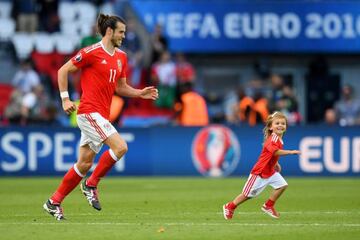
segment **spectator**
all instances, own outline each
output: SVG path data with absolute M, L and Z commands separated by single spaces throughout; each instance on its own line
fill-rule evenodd
M 32 64 L 30 59 L 26 59 L 20 63 L 20 68 L 16 73 L 13 79 L 12 80 L 12 85 L 19 91 L 24 94 L 28 93 L 29 92 L 36 86 L 40 84 L 40 78 L 37 72 L 32 68 Z
M 325 111 L 325 124 L 330 125 L 337 125 L 338 122 L 337 119 L 336 113 L 334 109 L 332 108 L 330 108 Z
M 276 102 L 276 106 L 275 106 L 278 111 L 280 111 L 287 117 L 289 126 L 290 125 L 295 125 L 300 123 L 301 119 L 300 113 L 298 111 L 298 103 L 296 98 L 291 87 L 288 85 L 284 85 L 282 89 L 282 97 Z
M 224 102 L 223 96 L 218 93 L 215 91 L 210 91 L 205 94 L 207 104 L 210 121 L 210 122 L 215 123 L 222 123 L 224 122 L 226 118 L 224 110 L 223 102 Z
M 36 32 L 38 29 L 38 14 L 37 16 L 38 5 L 36 0 L 14 0 L 13 3 L 13 16 L 15 20 L 16 18 L 17 24 L 17 30 L 23 32 L 31 32 L 29 33 Z
M 352 86 L 350 85 L 345 85 L 342 89 L 342 99 L 335 103 L 335 109 L 337 117 L 338 117 L 339 123 L 342 126 L 346 126 L 359 125 L 360 123 L 360 102 L 359 100 L 354 98 L 354 90 Z
M 242 123 L 249 123 L 250 112 L 251 114 L 253 106 L 254 105 L 254 101 L 251 97 L 246 95 L 245 90 L 242 88 L 241 87 L 238 91 L 238 95 L 239 101 L 238 106 L 236 106 L 236 110 L 237 114 L 236 114 L 241 124 Z
M 267 118 L 269 114 L 268 105 L 268 100 L 263 96 L 262 92 L 259 91 L 255 93 L 254 98 L 254 103 L 251 110 L 249 117 L 249 125 L 251 126 L 255 126 L 256 124 L 260 124 L 265 123 Z
M 21 106 L 21 125 L 25 125 L 29 123 L 41 122 L 47 120 L 47 113 L 46 109 L 48 105 L 49 99 L 44 92 L 44 87 L 40 84 L 33 87 L 32 91 L 26 93 L 22 99 Z
M 176 68 L 174 63 L 171 59 L 171 56 L 169 52 L 165 51 L 161 56 L 161 61 L 153 65 L 151 77 L 154 84 L 158 86 L 159 96 L 155 103 L 157 107 L 164 108 L 173 109 L 175 101 L 176 95 L 176 86 L 177 82 L 176 77 Z
M 228 89 L 224 97 L 223 104 L 225 119 L 227 123 L 234 124 L 238 122 L 237 113 L 238 97 L 237 93 L 236 91 L 232 89 Z
M 58 0 L 38 0 L 39 6 L 40 29 L 40 31 L 45 31 L 50 33 L 59 32 L 60 30 L 60 25 L 59 27 L 60 20 L 58 14 Z
M 19 124 L 21 121 L 21 110 L 23 95 L 20 91 L 14 90 L 11 95 L 9 102 L 5 109 L 4 113 L 5 119 L 7 119 L 8 120 L 10 124 Z
M 135 30 L 136 28 L 136 24 L 134 20 L 130 18 L 127 23 L 127 27 L 126 36 L 123 46 L 128 56 L 128 79 L 131 86 L 136 87 L 140 87 L 143 67 L 143 53 L 142 55 L 140 40 Z
M 195 71 L 193 67 L 186 59 L 183 53 L 177 53 L 176 56 L 176 73 L 177 83 L 176 94 L 176 98 L 179 98 L 182 90 L 180 89 L 182 85 L 189 82 L 189 83 L 193 83 L 195 79 Z
M 272 110 L 276 109 L 276 104 L 283 96 L 283 92 L 284 82 L 283 78 L 280 75 L 274 74 L 270 76 L 270 96 L 268 97 L 269 99 L 269 108 Z
M 168 42 L 166 38 L 164 36 L 162 32 L 162 26 L 158 24 L 157 24 L 154 29 L 154 31 L 151 37 L 152 51 L 152 60 L 151 62 L 152 64 L 160 60 L 161 55 L 162 57 L 163 52 L 167 51 L 168 47 Z
M 191 63 L 189 63 L 186 59 L 184 54 L 182 53 L 177 53 L 176 56 L 176 71 L 177 79 L 179 84 L 190 82 L 194 82 L 196 76 L 195 75 L 195 71 Z
M 204 98 L 193 90 L 192 82 L 186 82 L 181 85 L 180 88 L 181 93 L 180 97 L 180 101 L 176 104 L 175 109 L 178 116 L 177 120 L 180 126 L 205 126 L 209 123 L 209 119 L 208 115 L 207 106 Z

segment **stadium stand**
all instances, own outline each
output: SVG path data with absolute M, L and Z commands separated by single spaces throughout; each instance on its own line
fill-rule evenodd
M 130 21 L 135 21 L 135 35 L 139 38 L 140 48 L 137 52 L 131 52 L 131 43 L 127 46 L 125 41 L 122 47 L 129 54 L 128 82 L 138 88 L 152 84 L 150 78 L 150 69 L 154 47 L 152 43 L 156 35 L 156 29 L 149 29 L 137 13 L 132 1 L 114 0 L 92 1 L 62 0 L 56 1 L 55 16 L 58 20 L 57 30 L 45 32 L 44 25 L 40 22 L 37 31 L 31 32 L 19 31 L 14 13 L 21 1 L 0 0 L 0 82 L 9 83 L 20 61 L 31 57 L 35 68 L 41 76 L 42 82 L 53 94 L 57 94 L 57 69 L 80 48 L 81 39 L 91 34 L 98 12 L 102 12 L 110 14 L 115 12 L 124 16 L 129 23 L 127 39 L 129 44 L 132 35 Z M 216 58 L 190 52 L 187 57 L 194 66 L 193 80 L 196 89 L 206 98 L 210 115 L 210 122 L 226 122 L 230 124 L 242 124 L 241 120 L 233 105 L 239 102 L 236 92 L 238 87 L 244 87 L 248 96 L 253 98 L 256 91 L 260 90 L 269 101 L 268 107 L 272 110 L 280 108 L 289 113 L 295 116 L 294 124 L 300 124 L 304 122 L 318 122 L 324 120 L 324 111 L 315 108 L 317 102 L 319 109 L 324 105 L 305 94 L 312 89 L 320 97 L 319 90 L 314 88 L 318 81 L 305 77 L 310 68 L 306 65 L 316 56 L 306 55 L 301 64 L 295 61 L 294 57 L 285 55 L 273 56 L 263 56 L 259 54 L 252 54 L 248 56 L 232 54 L 228 56 L 219 54 Z M 121 115 L 132 126 L 131 119 L 138 123 L 137 118 L 154 118 L 157 123 L 157 118 L 166 119 L 167 124 L 171 123 L 174 109 L 163 109 L 150 102 L 134 99 L 125 99 L 124 108 Z M 344 76 L 353 78 L 350 68 L 347 73 L 338 66 L 336 83 L 333 88 L 323 91 L 325 96 L 334 96 L 327 102 L 327 107 L 332 107 L 333 103 L 339 98 L 339 86 L 348 80 Z M 286 80 L 283 87 L 277 91 L 270 83 L 272 74 L 277 74 Z M 76 97 L 80 94 L 78 80 L 78 76 L 73 76 L 71 80 L 70 89 Z M 292 96 L 287 96 L 283 93 L 286 86 L 289 88 Z M 225 102 L 233 91 L 230 103 Z M 210 95 L 214 93 L 217 97 L 215 102 Z M 360 84 L 355 83 L 354 87 L 359 90 Z M 160 38 L 167 42 L 166 34 Z M 294 102 L 295 109 L 287 103 Z M 170 52 L 172 58 L 178 52 Z M 15 57 L 17 61 L 7 61 Z M 164 50 L 170 46 L 165 43 Z M 139 57 L 138 51 L 144 56 Z M 346 61 L 352 61 L 349 56 Z M 166 26 L 163 31 L 168 32 Z M 336 55 L 333 60 L 338 61 Z M 39 18 L 43 19 L 39 12 Z M 154 26 L 160 26 L 154 22 Z M 15 53 L 11 53 L 13 48 Z M 221 84 L 218 83 L 221 78 Z

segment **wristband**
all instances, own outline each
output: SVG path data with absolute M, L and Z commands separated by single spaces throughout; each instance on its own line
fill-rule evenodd
M 64 91 L 59 93 L 61 94 L 60 95 L 61 99 L 68 98 L 69 98 L 69 94 L 68 91 Z

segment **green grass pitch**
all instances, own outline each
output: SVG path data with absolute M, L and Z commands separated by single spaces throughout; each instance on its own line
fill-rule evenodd
M 87 239 L 203 239 L 263 239 L 267 240 L 292 239 L 331 240 L 360 239 L 360 178 L 286 178 L 290 186 L 277 203 L 277 209 L 281 214 L 281 219 L 273 219 L 261 212 L 260 207 L 269 195 L 270 188 L 266 189 L 260 196 L 245 203 L 238 208 L 232 221 L 223 220 L 222 205 L 233 198 L 241 191 L 246 178 L 226 178 L 220 179 L 198 178 L 144 178 L 110 177 L 104 179 L 99 186 L 100 198 L 103 209 L 100 213 L 89 206 L 77 187 L 62 204 L 67 221 L 59 222 L 42 210 L 42 205 L 58 185 L 60 178 L 0 178 L 0 239 L 9 240 L 13 239 L 38 240 L 70 239 L 74 240 Z

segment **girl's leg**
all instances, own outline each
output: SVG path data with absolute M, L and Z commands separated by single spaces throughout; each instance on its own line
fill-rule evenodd
M 287 186 L 286 184 L 285 186 L 279 187 L 281 188 L 274 189 L 269 198 L 262 207 L 262 210 L 269 215 L 274 218 L 279 218 L 280 216 L 280 214 L 276 211 L 274 207 L 275 203 L 285 190 L 286 190 Z
M 250 198 L 246 196 L 242 193 L 238 195 L 232 202 L 233 202 L 235 206 L 237 206 L 246 201 L 249 199 L 250 199 Z
M 232 218 L 235 210 L 238 205 L 246 201 L 251 198 L 246 196 L 242 193 L 238 195 L 234 200 L 229 202 L 223 206 L 223 212 L 224 218 L 228 220 Z
M 282 187 L 277 189 L 274 189 L 269 198 L 269 200 L 273 201 L 274 202 L 278 201 L 277 200 L 282 194 L 286 189 L 287 187 L 287 185 L 286 185 Z
M 270 196 L 268 200 L 265 204 L 266 207 L 273 207 L 275 203 L 282 194 L 286 189 L 288 186 L 287 182 L 285 180 L 281 175 L 280 173 L 276 172 L 276 173 L 272 175 L 269 179 L 269 185 L 274 189 L 270 195 Z

